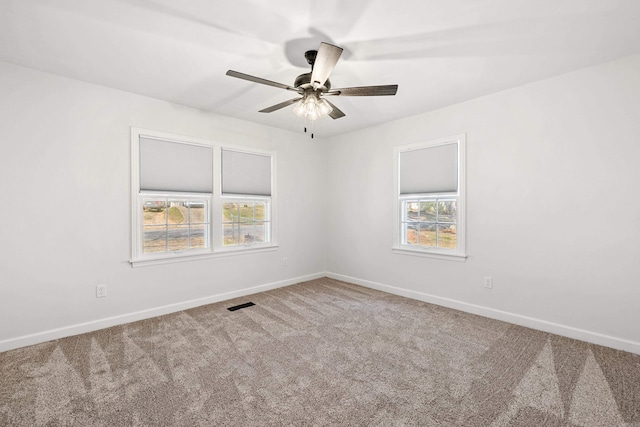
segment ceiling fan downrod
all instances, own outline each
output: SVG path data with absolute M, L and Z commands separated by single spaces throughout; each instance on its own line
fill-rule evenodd
M 304 55 L 307 62 L 311 67 L 312 71 L 314 66 L 317 55 L 318 50 L 307 50 Z

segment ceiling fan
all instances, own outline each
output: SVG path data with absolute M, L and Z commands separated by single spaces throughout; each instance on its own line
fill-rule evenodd
M 311 72 L 299 75 L 292 86 L 268 80 L 231 70 L 227 71 L 226 75 L 295 92 L 300 96 L 260 110 L 261 113 L 270 113 L 297 103 L 293 111 L 298 115 L 313 121 L 325 115 L 335 120 L 346 115 L 331 102 L 323 97 L 328 96 L 375 96 L 396 95 L 398 85 L 367 86 L 332 89 L 329 77 L 342 53 L 342 48 L 326 43 L 321 43 L 319 49 L 305 52 L 305 58 L 311 66 Z

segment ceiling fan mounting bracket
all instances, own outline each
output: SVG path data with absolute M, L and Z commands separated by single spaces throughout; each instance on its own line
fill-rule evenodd
M 304 56 L 307 61 L 308 64 L 311 65 L 313 71 L 313 66 L 314 66 L 317 55 L 318 50 L 308 50 L 310 51 L 306 51 Z

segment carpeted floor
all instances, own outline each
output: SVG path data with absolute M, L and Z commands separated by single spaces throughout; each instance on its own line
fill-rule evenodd
M 6 352 L 0 354 L 0 426 L 313 426 L 317 425 L 368 426 L 640 426 L 640 356 L 580 342 L 325 278 L 239 299 Z M 250 300 L 255 306 L 231 312 L 225 308 Z

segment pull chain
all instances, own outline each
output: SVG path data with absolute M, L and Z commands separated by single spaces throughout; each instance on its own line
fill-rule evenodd
M 311 139 L 315 138 L 314 137 L 313 128 L 313 121 L 311 121 L 310 125 L 309 123 L 309 128 Z M 305 123 L 304 124 L 304 133 L 308 133 L 307 122 L 307 118 L 305 115 L 304 119 Z

